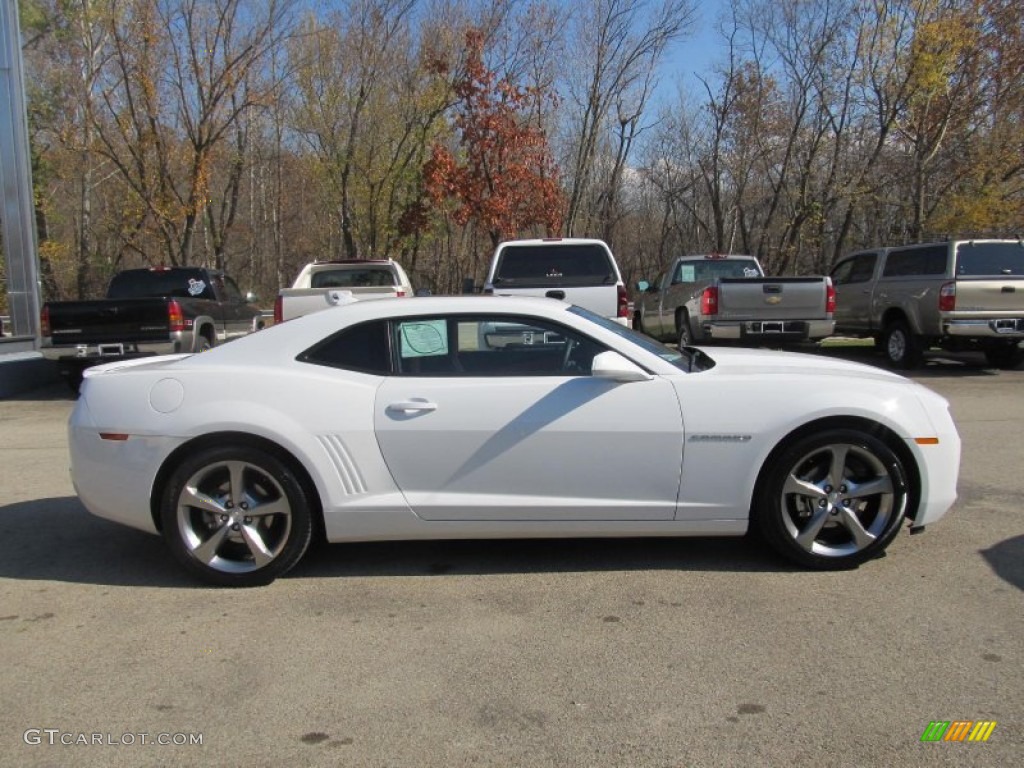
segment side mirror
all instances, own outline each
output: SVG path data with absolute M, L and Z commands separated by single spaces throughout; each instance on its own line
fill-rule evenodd
M 463 279 L 461 293 L 465 295 L 472 294 L 476 294 L 476 288 L 474 279 L 471 277 L 466 277 Z
M 430 289 L 426 288 L 420 288 L 415 291 L 414 294 L 415 297 L 427 297 L 432 295 Z
M 246 293 L 244 298 L 246 303 L 254 303 L 258 301 L 258 295 L 251 291 Z
M 591 373 L 593 377 L 619 382 L 651 381 L 654 377 L 615 351 L 606 351 L 595 356 L 592 362 Z
M 641 280 L 636 283 L 636 290 L 640 292 L 646 292 L 651 288 L 650 283 L 646 280 Z

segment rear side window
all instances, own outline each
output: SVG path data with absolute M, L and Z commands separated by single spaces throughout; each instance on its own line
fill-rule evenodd
M 345 268 L 318 270 L 311 275 L 311 288 L 383 287 L 395 285 L 397 282 L 392 272 L 387 266 L 374 267 Z
M 493 279 L 494 285 L 521 287 L 594 286 L 616 283 L 616 275 L 608 253 L 602 246 L 594 244 L 578 244 L 566 245 L 553 244 L 547 245 L 509 246 L 502 248 Z
M 1024 276 L 1024 245 L 1018 242 L 990 243 L 960 243 L 957 248 L 957 257 L 956 276 L 985 276 L 989 277 L 1010 276 Z
M 946 274 L 949 249 L 947 245 L 939 245 L 926 247 L 896 250 L 890 252 L 886 261 L 882 277 L 940 276 Z
M 387 321 L 380 320 L 355 325 L 329 337 L 300 355 L 298 359 L 303 362 L 355 371 L 380 375 L 387 375 L 391 372 L 389 335 Z

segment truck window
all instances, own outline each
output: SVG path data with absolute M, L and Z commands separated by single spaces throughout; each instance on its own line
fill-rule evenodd
M 595 244 L 551 244 L 553 245 L 506 246 L 501 251 L 492 282 L 513 287 L 555 287 L 564 285 L 589 286 L 612 284 L 616 282 L 615 272 L 608 254 L 603 247 Z
M 872 277 L 878 256 L 875 252 L 866 254 L 859 254 L 842 261 L 833 271 L 831 275 L 834 285 L 839 285 L 868 282 Z
M 107 298 L 114 299 L 157 297 L 192 298 L 215 299 L 214 293 L 201 270 L 190 268 L 155 268 L 123 271 L 114 276 L 108 288 Z
M 957 245 L 956 277 L 987 276 L 991 277 L 1002 276 L 1024 276 L 1024 246 L 1021 242 L 985 243 L 977 243 L 968 242 Z
M 761 272 L 755 260 L 751 259 L 705 259 L 697 260 L 680 261 L 672 280 L 673 284 L 710 281 L 717 278 L 740 278 L 761 277 Z
M 311 275 L 311 288 L 318 288 L 381 287 L 392 286 L 397 283 L 392 272 L 387 266 L 374 267 L 344 268 L 318 270 Z
M 946 274 L 949 248 L 946 244 L 926 247 L 912 248 L 891 251 L 888 255 L 883 272 L 883 277 L 897 277 L 940 276 Z

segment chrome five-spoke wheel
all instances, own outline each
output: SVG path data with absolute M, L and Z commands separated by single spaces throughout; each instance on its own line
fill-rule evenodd
M 227 446 L 202 450 L 177 468 L 168 484 L 161 511 L 164 535 L 176 556 L 191 570 L 206 580 L 216 584 L 246 586 L 267 583 L 294 565 L 305 551 L 311 536 L 311 517 L 305 492 L 291 469 L 275 456 L 258 449 L 240 446 Z
M 762 497 L 758 518 L 761 529 L 770 543 L 783 554 L 805 565 L 822 568 L 852 567 L 881 552 L 896 533 L 906 513 L 907 494 L 905 470 L 898 456 L 883 442 L 868 434 L 853 430 L 831 430 L 823 434 L 805 438 L 784 450 L 775 462 Z

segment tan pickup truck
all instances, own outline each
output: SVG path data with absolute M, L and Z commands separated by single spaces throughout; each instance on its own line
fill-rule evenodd
M 874 338 L 893 368 L 912 368 L 921 364 L 925 350 L 934 346 L 953 351 L 977 349 L 984 352 L 990 365 L 1000 368 L 1016 368 L 1024 359 L 1024 349 L 1019 345 L 1024 338 L 1024 243 L 1020 240 L 983 240 L 978 239 L 871 249 L 843 256 L 830 273 L 836 290 L 836 334 Z

